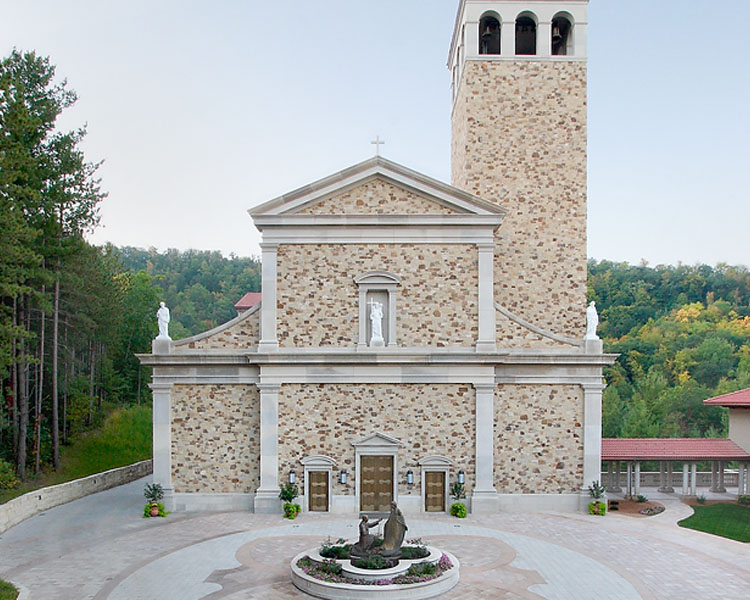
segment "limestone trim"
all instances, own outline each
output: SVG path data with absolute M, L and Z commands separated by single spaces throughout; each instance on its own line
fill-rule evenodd
M 164 503 L 167 510 L 173 510 L 173 495 L 174 491 L 172 479 L 172 458 L 171 399 L 173 388 L 172 383 L 152 383 L 148 385 L 152 391 L 153 405 L 152 415 L 153 423 L 152 437 L 153 449 L 153 482 L 162 485 L 165 494 Z
M 495 243 L 490 244 L 478 244 L 478 267 L 477 271 L 478 287 L 478 338 L 476 344 L 476 352 L 492 352 L 497 350 L 496 341 L 496 320 L 494 308 L 494 257 Z
M 332 458 L 322 455 L 314 455 L 302 459 L 304 485 L 303 491 L 304 497 L 303 507 L 303 512 L 309 512 L 310 493 L 309 486 L 309 473 L 314 472 L 326 472 L 328 480 L 328 499 L 327 512 L 331 512 L 331 506 L 333 495 L 333 486 L 332 475 L 333 469 L 337 466 L 337 462 Z
M 398 501 L 399 466 L 398 461 L 399 449 L 405 446 L 403 442 L 393 437 L 380 432 L 375 432 L 351 444 L 355 449 L 355 494 L 357 511 L 361 505 L 361 457 L 375 455 L 393 457 L 393 490 L 392 495 L 394 503 Z
M 566 337 L 559 335 L 536 326 L 508 310 L 496 302 L 495 309 L 510 320 L 536 334 L 554 341 L 582 348 L 584 347 L 584 341 Z
M 396 294 L 396 287 L 401 283 L 401 279 L 396 275 L 385 271 L 372 271 L 356 277 L 353 281 L 358 285 L 359 315 L 359 328 L 357 344 L 357 350 L 368 348 L 367 331 L 368 316 L 367 311 L 367 295 L 371 292 L 385 292 L 388 298 L 387 313 L 387 346 L 394 349 L 397 345 Z
M 258 351 L 273 352 L 279 348 L 276 329 L 277 319 L 277 257 L 278 245 L 264 241 L 260 244 L 262 253 L 262 289 L 262 294 L 260 322 L 260 339 L 258 345 Z
M 449 500 L 450 478 L 451 470 L 455 463 L 445 456 L 437 455 L 431 455 L 418 460 L 418 464 L 421 468 L 421 508 L 422 512 L 426 512 L 426 475 L 430 472 L 440 472 L 444 473 L 444 504 L 447 513 L 450 505 Z
M 280 384 L 259 383 L 258 387 L 260 394 L 260 484 L 255 497 L 255 512 L 266 513 L 278 512 L 279 505 L 278 500 L 279 487 L 278 466 L 278 400 Z
M 587 383 L 582 386 L 584 391 L 584 413 L 583 446 L 584 459 L 583 472 L 583 484 L 582 489 L 587 489 L 592 482 L 600 480 L 601 466 L 602 420 L 602 395 L 606 386 L 602 383 Z
M 261 310 L 262 302 L 261 302 L 232 319 L 216 327 L 187 338 L 184 338 L 173 342 L 173 348 L 177 348 L 188 345 L 205 339 L 222 332 L 244 321 Z
M 379 156 L 369 159 L 298 189 L 264 203 L 248 211 L 257 225 L 287 219 L 296 211 L 313 203 L 348 191 L 377 177 L 389 183 L 453 209 L 460 213 L 494 215 L 504 215 L 505 211 L 492 202 L 488 202 L 465 191 L 444 183 Z M 317 217 L 309 215 L 302 218 L 309 219 Z

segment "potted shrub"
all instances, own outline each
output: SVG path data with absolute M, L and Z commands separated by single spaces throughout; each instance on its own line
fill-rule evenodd
M 606 492 L 606 488 L 597 480 L 592 482 L 592 484 L 588 489 L 593 501 L 588 503 L 589 514 L 603 516 L 606 514 L 607 507 L 606 502 L 602 501 Z
M 160 502 L 164 496 L 164 491 L 162 486 L 156 482 L 145 486 L 144 493 L 147 502 L 144 508 L 144 517 L 165 517 L 167 513 L 166 513 L 164 505 Z
M 467 515 L 467 510 L 465 504 L 459 501 L 465 497 L 465 491 L 464 484 L 457 481 L 450 487 L 450 494 L 454 501 L 450 508 L 450 514 L 458 518 L 465 518 Z
M 286 483 L 282 485 L 280 492 L 279 497 L 284 503 L 283 507 L 284 513 L 284 518 L 295 519 L 301 511 L 301 505 L 294 503 L 295 498 L 299 495 L 299 491 L 297 485 L 293 483 Z

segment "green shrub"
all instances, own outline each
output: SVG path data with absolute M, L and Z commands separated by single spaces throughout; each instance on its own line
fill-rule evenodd
M 342 546 L 325 546 L 321 547 L 320 551 L 320 555 L 325 558 L 336 559 L 349 559 L 350 557 L 349 551 L 351 546 L 347 544 Z
M 19 594 L 17 589 L 13 585 L 6 581 L 0 580 L 0 600 L 16 600 Z
M 342 566 L 334 560 L 325 560 L 319 565 L 318 569 L 322 572 L 326 574 L 333 575 L 340 575 L 342 571 Z
M 155 503 L 149 502 L 144 506 L 143 517 L 151 517 L 151 509 L 154 503 L 158 508 L 158 517 L 165 517 L 170 513 L 165 510 L 165 506 L 161 503 Z
M 426 558 L 430 553 L 425 546 L 403 546 L 401 549 L 401 558 L 408 560 L 412 560 Z
M 605 486 L 601 484 L 598 480 L 592 482 L 588 489 L 590 494 L 592 498 L 597 499 L 602 498 L 605 494 L 606 490 Z
M 750 505 L 750 495 L 740 495 L 738 498 L 738 503 L 744 505 Z
M 164 492 L 163 488 L 160 484 L 156 483 L 147 484 L 144 489 L 144 496 L 149 503 L 157 503 L 164 498 Z
M 648 499 L 645 495 L 639 494 L 636 499 L 638 503 L 644 503 L 648 501 Z
M 285 503 L 283 506 L 284 514 L 284 518 L 291 519 L 295 519 L 301 511 L 301 507 L 299 504 Z
M 396 565 L 397 561 L 387 559 L 379 555 L 371 555 L 369 557 L 352 561 L 352 566 L 362 569 L 375 570 L 387 569 Z
M 297 484 L 286 483 L 281 486 L 279 497 L 279 499 L 286 503 L 293 503 L 294 499 L 299 495 L 299 490 Z
M 0 459 L 0 489 L 12 489 L 17 487 L 20 483 L 20 482 L 16 476 L 15 470 L 12 464 L 1 458 Z
M 437 565 L 427 562 L 420 562 L 412 565 L 407 571 L 407 575 L 419 576 L 423 576 L 432 575 L 436 573 L 437 569 Z
M 467 512 L 466 506 L 462 503 L 453 503 L 450 508 L 450 514 L 458 518 L 466 518 Z
M 706 496 L 702 494 L 696 497 L 697 502 L 702 505 L 706 503 Z
M 450 496 L 457 502 L 465 497 L 465 488 L 464 484 L 460 483 L 457 481 L 452 484 L 450 491 Z
M 589 515 L 596 515 L 603 516 L 606 514 L 607 508 L 606 504 L 603 502 L 593 501 L 588 504 Z

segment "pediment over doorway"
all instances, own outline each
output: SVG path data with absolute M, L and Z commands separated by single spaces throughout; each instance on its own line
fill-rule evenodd
M 352 443 L 353 446 L 360 449 L 367 448 L 390 447 L 401 447 L 406 444 L 395 438 L 379 432 L 375 432 Z

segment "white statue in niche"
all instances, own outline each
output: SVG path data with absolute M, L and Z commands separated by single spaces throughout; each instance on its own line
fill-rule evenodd
M 163 338 L 169 339 L 168 330 L 168 325 L 170 321 L 170 310 L 166 307 L 165 302 L 160 302 L 160 307 L 157 312 L 156 315 L 158 323 L 159 333 L 158 338 Z
M 371 333 L 370 346 L 373 347 L 381 347 L 385 345 L 385 343 L 382 332 L 383 304 L 372 299 L 369 304 L 370 308 Z
M 595 302 L 591 301 L 586 311 L 587 325 L 586 333 L 584 339 L 587 340 L 598 340 L 597 329 L 599 320 Z

